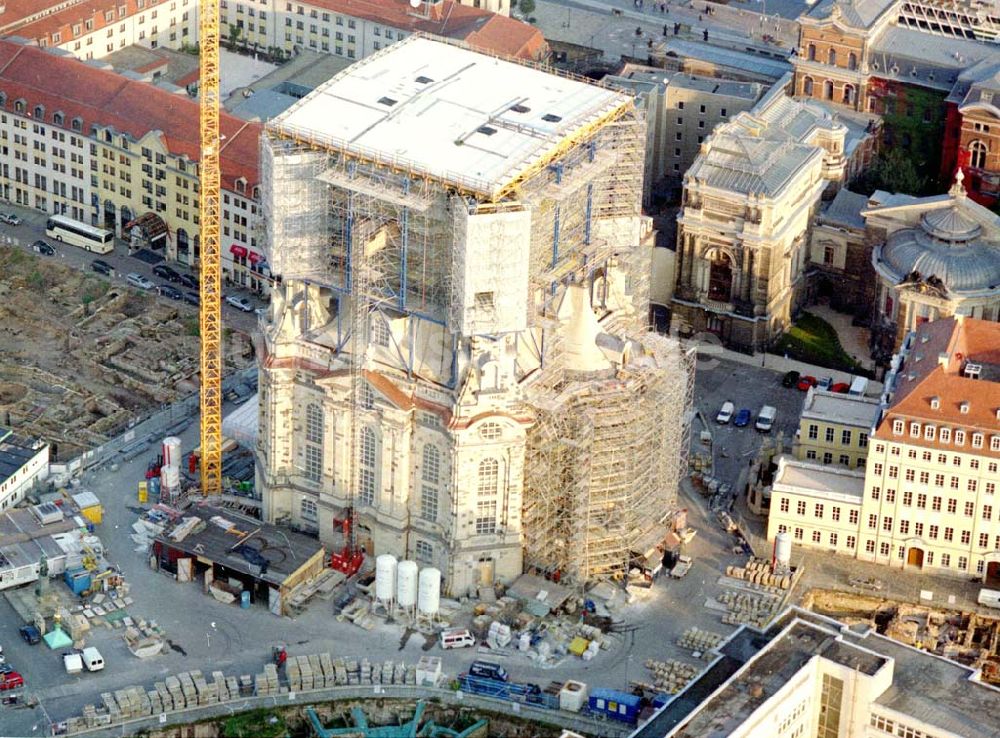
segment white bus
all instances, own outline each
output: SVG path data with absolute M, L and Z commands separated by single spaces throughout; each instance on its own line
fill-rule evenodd
M 46 235 L 59 241 L 71 244 L 99 254 L 111 253 L 114 249 L 114 236 L 112 232 L 91 226 L 61 215 L 53 215 L 48 218 L 46 230 Z

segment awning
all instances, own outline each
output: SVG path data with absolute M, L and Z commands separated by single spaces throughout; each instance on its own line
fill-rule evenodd
M 246 247 L 236 244 L 232 244 L 230 250 L 232 254 L 239 258 L 246 257 L 248 253 L 248 251 Z
M 250 251 L 248 255 L 249 260 L 251 264 L 255 264 L 262 260 L 263 256 L 256 252 Z
M 148 212 L 128 223 L 124 226 L 129 230 L 137 226 L 141 228 L 144 236 L 151 244 L 167 237 L 168 233 L 168 228 L 164 220 L 158 215 L 152 212 Z

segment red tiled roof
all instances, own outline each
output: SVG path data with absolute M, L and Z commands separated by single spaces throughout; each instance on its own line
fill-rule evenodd
M 12 109 L 15 101 L 24 98 L 28 112 L 41 104 L 44 108 L 44 121 L 52 125 L 54 112 L 61 111 L 65 116 L 65 128 L 69 129 L 75 116 L 83 120 L 82 133 L 90 136 L 93 126 L 107 126 L 138 139 L 150 131 L 161 131 L 170 152 L 197 161 L 200 153 L 199 111 L 197 102 L 186 95 L 169 92 L 163 89 L 85 64 L 71 57 L 59 56 L 41 49 L 0 40 L 0 91 L 6 94 L 6 109 Z M 224 112 L 220 116 L 220 131 L 225 136 L 221 153 L 222 185 L 233 191 L 237 177 L 243 177 L 251 188 L 259 181 L 259 151 L 260 123 L 248 123 Z
M 6 11 L 0 17 L 0 30 L 7 35 L 19 35 L 34 41 L 44 40 L 47 45 L 53 45 L 52 34 L 61 33 L 59 44 L 74 39 L 72 31 L 74 25 L 81 25 L 81 37 L 121 21 L 116 10 L 119 6 L 126 5 L 126 18 L 140 12 L 135 0 L 77 0 L 63 9 L 44 15 L 40 13 L 46 6 L 50 7 L 61 4 L 56 0 L 7 0 Z M 112 21 L 105 21 L 105 14 L 108 10 L 113 12 Z M 88 19 L 94 26 L 88 30 L 83 26 Z
M 899 387 L 875 434 L 878 438 L 931 448 L 975 453 L 1000 459 L 1000 453 L 990 450 L 990 436 L 1000 435 L 1000 383 L 986 378 L 974 379 L 963 375 L 966 362 L 1000 365 L 1000 323 L 966 318 L 960 321 L 951 318 L 930 322 L 919 327 L 914 345 L 898 379 Z M 974 449 L 968 436 L 963 446 L 954 444 L 954 429 L 965 429 L 967 436 L 978 431 L 986 435 L 983 449 Z M 920 437 L 910 437 L 909 421 L 936 425 L 934 440 L 926 439 L 921 431 Z M 952 442 L 941 443 L 938 428 L 952 428 Z M 892 433 L 893 420 L 902 419 L 905 424 L 903 436 Z M 938 360 L 940 353 L 948 356 L 947 367 Z
M 459 4 L 453 0 L 445 0 L 424 10 L 414 10 L 407 0 L 303 0 L 304 5 L 382 24 L 411 33 L 419 31 L 465 41 L 472 47 L 483 51 L 537 61 L 545 55 L 548 46 L 541 32 L 529 24 L 482 9 Z

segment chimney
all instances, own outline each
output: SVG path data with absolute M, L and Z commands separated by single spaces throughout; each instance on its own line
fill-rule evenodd
M 947 352 L 941 352 L 938 356 L 938 364 L 946 370 L 948 369 L 950 356 Z

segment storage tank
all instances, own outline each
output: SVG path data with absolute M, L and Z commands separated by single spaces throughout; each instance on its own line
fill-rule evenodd
M 182 460 L 181 453 L 181 439 L 177 437 L 168 437 L 163 440 L 162 444 L 163 466 L 170 466 L 179 467 Z
M 180 472 L 178 467 L 174 466 L 163 466 L 161 469 L 161 480 L 164 491 L 169 494 L 173 494 L 179 491 L 180 483 Z
M 396 575 L 396 601 L 398 606 L 405 609 L 412 608 L 416 603 L 418 591 L 418 565 L 413 561 L 405 560 L 398 563 Z
M 780 532 L 776 535 L 775 542 L 775 560 L 778 565 L 786 567 L 790 565 L 792 546 L 792 538 L 789 532 Z
M 394 598 L 396 587 L 397 563 L 396 557 L 390 554 L 380 554 L 376 559 L 375 598 L 379 601 L 386 603 L 392 602 Z
M 435 616 L 440 610 L 440 596 L 441 574 L 437 568 L 425 568 L 419 572 L 419 583 L 417 609 L 420 614 L 426 616 Z

